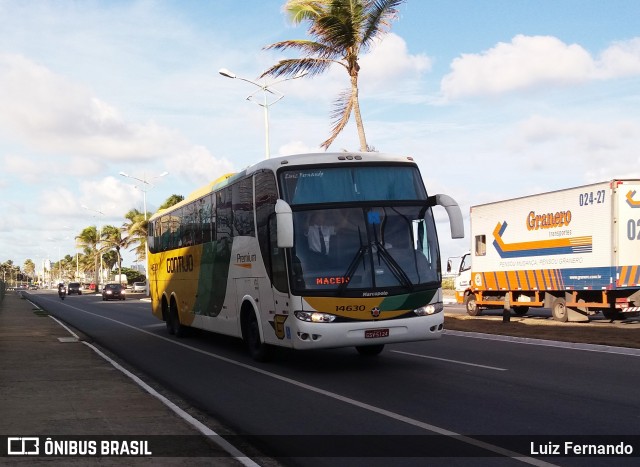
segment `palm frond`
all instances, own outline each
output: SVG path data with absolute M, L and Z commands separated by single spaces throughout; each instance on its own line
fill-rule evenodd
M 321 147 L 327 150 L 347 124 L 350 118 L 351 112 L 353 108 L 353 97 L 351 89 L 347 89 L 340 93 L 339 97 L 334 102 L 334 108 L 331 113 L 331 117 L 334 122 L 331 132 L 330 137 L 321 144 Z
M 366 17 L 365 24 L 363 24 L 363 34 L 361 40 L 363 47 L 368 48 L 372 41 L 377 37 L 388 32 L 391 26 L 391 22 L 398 17 L 398 11 L 397 7 L 402 4 L 406 0 L 369 0 L 366 8 L 368 11 Z
M 326 6 L 326 0 L 319 0 L 315 1 L 305 0 L 290 0 L 285 4 L 284 8 L 291 22 L 296 25 L 306 20 L 313 21 L 316 17 L 320 15 Z
M 287 40 L 285 41 L 277 42 L 264 47 L 263 50 L 269 50 L 273 49 L 275 50 L 298 49 L 306 55 L 309 56 L 315 56 L 319 58 L 332 58 L 339 57 L 339 55 L 334 48 L 318 42 L 305 40 Z
M 333 60 L 314 58 L 302 58 L 298 59 L 285 59 L 280 61 L 262 73 L 259 78 L 263 78 L 267 76 L 282 77 L 296 76 L 296 75 L 307 72 L 309 76 L 319 75 L 325 71 L 334 63 L 340 63 Z

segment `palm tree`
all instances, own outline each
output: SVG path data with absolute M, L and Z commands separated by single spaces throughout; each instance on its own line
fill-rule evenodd
M 122 232 L 120 228 L 111 225 L 107 225 L 102 228 L 103 252 L 109 252 L 109 250 L 115 250 L 116 254 L 116 259 L 118 267 L 118 275 L 121 280 L 121 272 L 122 268 L 121 265 L 122 259 L 120 253 L 120 249 L 126 245 L 126 241 L 122 237 Z
M 277 50 L 298 49 L 304 54 L 305 58 L 285 59 L 268 69 L 260 76 L 289 77 L 305 72 L 312 76 L 321 74 L 334 64 L 344 67 L 349 75 L 351 85 L 350 89 L 343 91 L 336 100 L 332 117 L 334 121 L 330 137 L 321 144 L 324 149 L 328 148 L 344 128 L 353 112 L 358 132 L 361 152 L 368 150 L 358 97 L 358 79 L 360 68 L 358 61 L 360 53 L 369 49 L 375 39 L 381 36 L 389 30 L 391 21 L 397 17 L 397 7 L 405 0 L 288 0 L 284 7 L 291 21 L 296 25 L 304 21 L 309 23 L 308 34 L 316 40 L 288 40 L 274 43 L 264 48 Z
M 126 221 L 123 224 L 121 229 L 126 235 L 123 240 L 125 244 L 124 247 L 127 248 L 137 245 L 129 251 L 135 251 L 137 260 L 140 261 L 144 259 L 147 240 L 147 227 L 148 223 L 147 219 L 150 217 L 150 213 L 143 213 L 135 209 L 131 209 L 125 216 Z
M 99 251 L 99 247 L 101 239 L 96 226 L 88 226 L 76 237 L 76 242 L 78 247 L 84 248 L 85 254 L 94 258 L 94 280 L 96 287 L 96 291 L 98 290 L 99 280 L 99 260 L 100 256 Z
M 174 194 L 169 197 L 165 201 L 157 210 L 166 209 L 184 200 L 184 196 L 175 194 Z
M 30 259 L 26 259 L 23 266 L 25 274 L 32 278 L 35 276 L 35 269 L 36 271 L 35 263 Z

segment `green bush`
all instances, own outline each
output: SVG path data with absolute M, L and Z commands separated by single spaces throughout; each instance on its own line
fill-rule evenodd
M 445 289 L 449 289 L 453 290 L 455 287 L 453 278 L 446 278 L 442 280 L 442 288 Z

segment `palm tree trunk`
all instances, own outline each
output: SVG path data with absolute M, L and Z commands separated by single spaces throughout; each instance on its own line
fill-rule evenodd
M 366 140 L 365 132 L 359 105 L 358 94 L 358 78 L 357 74 L 351 76 L 352 99 L 353 105 L 353 110 L 358 133 L 359 137 L 360 147 L 360 151 L 364 152 L 368 151 L 368 146 Z

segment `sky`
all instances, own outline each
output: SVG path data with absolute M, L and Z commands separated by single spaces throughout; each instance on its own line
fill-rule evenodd
M 265 122 L 263 108 L 245 99 L 260 88 L 248 82 L 219 75 L 223 67 L 242 78 L 256 82 L 263 71 L 283 58 L 300 57 L 294 53 L 264 50 L 265 46 L 286 39 L 307 38 L 305 25 L 293 26 L 282 11 L 284 0 L 113 0 L 0 0 L 0 262 L 11 260 L 21 267 L 28 258 L 37 264 L 78 252 L 74 239 L 86 226 L 122 225 L 125 213 L 134 207 L 142 212 L 145 195 L 148 211 L 153 212 L 172 194 L 185 195 L 223 174 L 240 170 L 265 158 Z M 360 57 L 360 102 L 368 143 L 380 152 L 413 156 L 420 167 L 429 194 L 446 193 L 458 201 L 466 222 L 466 239 L 451 240 L 445 211 L 435 207 L 443 260 L 469 250 L 469 208 L 474 205 L 620 178 L 640 178 L 640 3 L 636 0 L 407 0 L 387 34 Z M 326 74 L 272 84 L 285 97 L 269 106 L 269 152 L 271 157 L 315 151 L 330 134 L 332 102 L 350 84 L 345 70 L 334 66 Z M 352 120 L 329 151 L 357 150 L 360 143 Z M 134 253 L 124 252 L 124 266 L 134 265 Z M 122 177 L 120 171 L 149 183 Z

